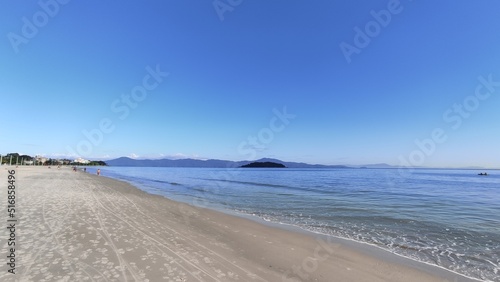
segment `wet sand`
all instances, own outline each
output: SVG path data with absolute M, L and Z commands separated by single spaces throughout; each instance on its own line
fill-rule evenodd
M 8 273 L 7 257 L 9 250 L 7 245 L 8 229 L 2 228 L 0 255 L 3 259 L 0 269 L 0 281 L 352 281 L 416 281 L 472 281 L 447 271 L 405 259 L 376 248 L 339 239 L 278 228 L 247 219 L 189 205 L 146 193 L 124 182 L 79 171 L 74 173 L 70 168 L 22 167 L 16 169 L 17 184 L 16 193 L 16 274 Z M 7 225 L 7 169 L 0 167 L 0 184 L 2 199 L 2 222 Z

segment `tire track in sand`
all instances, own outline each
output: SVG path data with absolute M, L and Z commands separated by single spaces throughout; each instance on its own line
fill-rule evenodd
M 158 247 L 161 246 L 165 248 L 172 254 L 176 256 L 189 265 L 200 272 L 211 278 L 215 281 L 221 281 L 213 276 L 208 272 L 204 269 L 196 265 L 180 254 L 169 247 L 164 243 L 153 237 L 139 228 L 130 223 L 133 222 L 140 226 L 140 225 L 124 213 L 120 212 L 120 209 L 111 201 L 107 198 L 109 203 L 115 207 L 117 211 L 113 211 L 109 209 L 102 204 L 99 199 L 94 196 L 104 210 L 107 210 L 109 214 L 117 219 L 132 228 L 137 232 L 143 235 L 145 240 L 146 239 L 152 243 L 157 243 L 153 245 L 163 254 L 168 255 Z M 182 264 L 176 262 L 176 264 L 183 269 L 193 277 L 199 281 L 206 281 L 194 275 L 191 270 L 186 269 Z M 100 193 L 105 197 L 108 197 L 104 193 Z M 121 216 L 117 216 L 117 213 L 121 213 Z M 106 189 L 113 191 L 110 187 Z M 129 220 L 124 220 L 125 217 Z
M 99 214 L 99 207 L 91 208 L 94 206 L 89 204 L 90 207 L 97 219 L 100 227 L 102 231 L 105 236 L 103 238 L 107 241 L 109 245 L 112 249 L 119 262 L 119 266 L 123 276 L 124 281 L 127 281 L 126 269 L 130 273 L 135 281 L 141 281 L 138 275 L 122 257 L 112 239 L 110 234 L 107 229 L 106 225 Z M 91 192 L 90 192 L 92 196 L 96 203 L 100 205 L 103 211 L 107 211 L 107 209 L 102 204 L 96 196 L 94 192 L 96 187 L 92 187 Z M 108 211 L 108 213 L 112 215 L 112 213 Z
M 234 266 L 235 268 L 239 269 L 249 277 L 262 281 L 266 282 L 266 280 L 254 273 L 249 271 L 230 261 L 226 259 L 226 258 L 215 251 L 203 245 L 192 239 L 187 237 L 171 228 L 162 224 L 147 214 L 140 210 L 136 204 L 122 193 L 111 188 L 105 187 L 113 193 L 119 194 L 119 197 L 124 199 L 134 206 L 137 211 L 145 218 L 146 218 L 151 222 L 155 222 L 156 226 L 160 226 L 160 228 L 165 229 L 176 235 L 185 239 L 189 241 L 195 245 L 205 250 L 209 253 L 219 258 L 223 261 L 230 265 Z M 113 205 L 120 210 L 115 204 L 115 203 L 108 198 L 108 202 Z M 133 221 L 129 216 L 122 212 L 122 216 L 128 218 Z M 230 269 L 226 267 L 229 271 Z

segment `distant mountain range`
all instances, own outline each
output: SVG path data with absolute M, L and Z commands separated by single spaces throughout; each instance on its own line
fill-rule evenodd
M 186 158 L 188 159 L 134 159 L 126 157 L 121 157 L 119 158 L 105 161 L 107 165 L 112 166 L 148 167 L 187 167 L 210 168 L 235 168 L 247 165 L 253 162 L 270 162 L 282 164 L 288 168 L 349 168 L 372 169 L 382 169 L 401 168 L 401 166 L 394 166 L 383 163 L 360 165 L 331 165 L 309 164 L 301 162 L 289 162 L 271 158 L 262 158 L 258 160 L 233 161 L 214 159 L 203 160 Z M 485 169 L 480 167 L 468 167 L 466 168 L 454 168 L 457 169 L 476 169 L 480 170 Z M 411 167 L 414 168 L 425 168 L 423 167 Z
M 126 157 L 122 157 L 106 161 L 107 165 L 112 166 L 123 166 L 146 167 L 188 167 L 211 168 L 229 168 L 233 167 L 235 168 L 255 162 L 267 162 L 280 163 L 289 168 L 350 168 L 352 167 L 341 165 L 328 165 L 310 164 L 298 162 L 287 162 L 276 159 L 268 158 L 264 158 L 253 161 L 233 161 L 213 159 L 206 160 L 190 159 L 134 159 Z

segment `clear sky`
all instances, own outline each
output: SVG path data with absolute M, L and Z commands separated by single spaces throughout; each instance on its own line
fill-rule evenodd
M 0 1 L 0 98 L 1 104 L 0 133 L 0 154 L 15 152 L 33 155 L 81 157 L 95 159 L 129 156 L 140 158 L 178 157 L 213 158 L 237 160 L 271 157 L 283 160 L 325 164 L 362 164 L 379 163 L 420 165 L 433 167 L 500 166 L 500 2 L 495 0 L 475 1 L 387 1 L 279 0 L 275 1 L 237 0 L 193 1 L 97 1 L 42 0 L 38 2 Z

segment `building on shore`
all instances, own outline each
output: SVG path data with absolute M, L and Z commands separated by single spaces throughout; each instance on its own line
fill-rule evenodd
M 35 160 L 37 164 L 45 164 L 43 163 L 47 162 L 48 159 L 42 156 L 37 155 L 36 157 L 35 155 Z
M 91 163 L 89 162 L 91 161 L 82 158 L 78 158 L 74 160 L 74 163 L 87 164 Z

